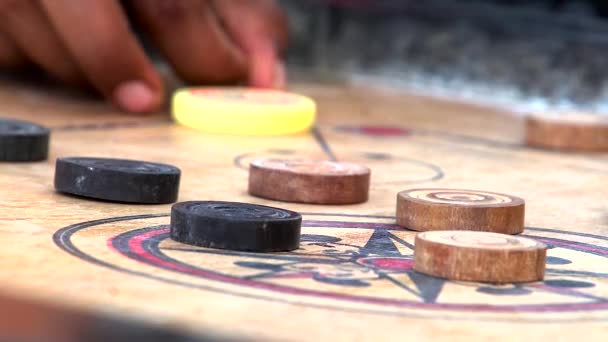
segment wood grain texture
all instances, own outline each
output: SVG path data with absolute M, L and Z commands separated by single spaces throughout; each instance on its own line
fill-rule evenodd
M 557 118 L 528 117 L 526 121 L 526 145 L 534 147 L 560 150 L 608 152 L 608 120 L 604 119 L 600 119 L 596 116 L 590 116 L 582 115 L 580 119 L 572 118 L 563 119 Z
M 544 277 L 546 257 L 546 246 L 534 240 L 495 233 L 462 231 L 439 231 L 419 233 L 415 238 L 414 270 L 428 275 L 455 280 L 493 283 L 502 284 L 540 281 Z
M 276 160 L 255 160 L 251 163 L 249 171 L 249 193 L 255 196 L 280 201 L 319 204 L 354 204 L 368 201 L 371 171 L 366 167 L 350 163 L 332 162 L 326 161 Z
M 401 192 L 397 196 L 397 222 L 400 226 L 417 231 L 460 230 L 484 231 L 511 234 L 519 234 L 524 230 L 525 208 L 525 203 L 523 199 L 513 196 L 482 191 L 453 189 L 413 189 Z M 445 198 L 432 197 L 437 194 Z

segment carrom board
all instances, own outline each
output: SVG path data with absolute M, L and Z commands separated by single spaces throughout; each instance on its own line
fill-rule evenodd
M 607 341 L 608 337 L 608 206 L 604 189 L 608 181 L 608 157 L 600 154 L 563 154 L 522 146 L 522 119 L 494 109 L 360 87 L 326 84 L 293 84 L 290 90 L 312 96 L 319 104 L 318 126 L 311 134 L 277 137 L 248 137 L 204 134 L 173 124 L 167 115 L 126 116 L 96 101 L 4 81 L 0 85 L 1 116 L 40 122 L 52 129 L 50 158 L 46 163 L 0 163 L 0 279 L 5 293 L 117 317 L 126 317 L 197 334 L 210 332 L 257 340 L 443 340 L 448 341 L 563 340 Z M 414 233 L 395 225 L 396 194 L 401 190 L 426 187 L 476 189 L 510 194 L 526 199 L 526 235 L 549 245 L 545 282 L 518 285 L 495 285 L 447 281 L 413 272 L 412 263 Z M 168 238 L 169 206 L 129 205 L 95 201 L 62 195 L 53 190 L 54 161 L 59 156 L 92 156 L 130 158 L 174 164 L 183 170 L 179 201 L 196 200 L 242 201 L 286 208 L 304 213 L 301 248 L 291 253 L 261 254 L 198 248 L 177 243 Z M 247 195 L 247 167 L 252 158 L 269 156 L 343 160 L 365 164 L 373 170 L 370 200 L 364 204 L 344 206 L 301 205 L 263 200 Z

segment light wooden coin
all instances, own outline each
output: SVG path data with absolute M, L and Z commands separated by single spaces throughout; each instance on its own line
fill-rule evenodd
M 553 149 L 579 151 L 608 151 L 608 118 L 597 115 L 587 114 L 569 114 L 564 116 L 554 117 L 545 117 L 531 116 L 527 118 L 526 125 L 526 144 L 529 146 Z
M 321 204 L 351 204 L 364 202 L 368 200 L 371 170 L 366 167 L 354 163 L 325 161 L 315 161 L 296 159 L 259 159 L 251 162 L 249 174 L 249 194 L 268 199 L 290 202 Z
M 415 237 L 414 270 L 428 275 L 455 280 L 495 283 L 515 283 L 541 281 L 544 277 L 546 258 L 546 245 L 531 239 L 495 233 L 464 231 L 438 231 L 420 233 Z
M 517 234 L 522 232 L 524 227 L 525 203 L 523 199 L 508 195 L 483 191 L 452 189 L 414 189 L 401 192 L 397 195 L 397 222 L 399 226 L 418 231 L 461 230 L 485 231 L 509 234 Z

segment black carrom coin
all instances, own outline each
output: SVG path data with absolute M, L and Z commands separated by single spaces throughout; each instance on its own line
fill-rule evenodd
M 103 200 L 119 202 L 145 204 L 161 204 L 172 203 L 177 200 L 181 171 L 177 168 L 170 165 L 143 161 L 116 159 L 75 157 L 57 159 L 54 184 L 57 191 L 74 195 Z
M 299 247 L 302 217 L 298 213 L 283 209 L 246 203 L 207 201 L 180 202 L 172 206 L 170 233 L 172 240 L 192 245 L 213 248 L 257 252 L 274 252 L 295 250 Z
M 0 161 L 19 162 L 37 161 L 46 160 L 48 156 L 50 130 L 44 127 L 30 122 L 0 118 Z

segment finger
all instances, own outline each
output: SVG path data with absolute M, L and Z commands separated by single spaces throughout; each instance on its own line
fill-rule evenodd
M 0 68 L 7 69 L 12 69 L 21 67 L 27 64 L 26 61 L 26 56 L 22 53 L 14 42 L 4 33 L 0 31 Z
M 127 111 L 137 113 L 154 111 L 160 107 L 163 97 L 162 81 L 128 26 L 126 17 L 117 1 L 101 0 L 76 1 L 70 0 L 40 0 L 54 28 L 63 39 L 65 45 L 91 83 L 117 106 Z
M 246 65 L 242 54 L 222 29 L 216 17 L 208 0 L 186 0 L 174 1 L 152 0 L 131 0 L 130 3 L 133 8 L 136 17 L 149 34 L 151 39 L 156 43 L 181 78 L 190 83 L 232 83 L 243 79 L 246 74 Z
M 248 59 L 249 71 L 249 81 L 251 85 L 261 87 L 274 87 L 285 82 L 284 69 L 279 57 L 280 53 L 287 47 L 287 19 L 274 0 L 234 0 L 230 1 L 214 0 L 214 7 L 229 34 L 236 43 L 244 52 Z
M 0 27 L 13 39 L 14 43 L 31 60 L 53 76 L 65 82 L 72 84 L 77 84 L 85 82 L 78 68 L 62 45 L 62 43 L 52 29 L 50 23 L 43 12 L 35 2 L 30 0 L 4 2 L 4 6 L 0 7 Z

